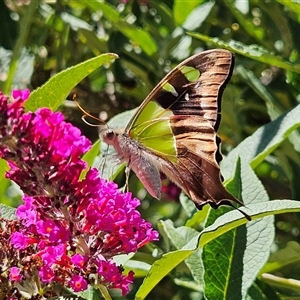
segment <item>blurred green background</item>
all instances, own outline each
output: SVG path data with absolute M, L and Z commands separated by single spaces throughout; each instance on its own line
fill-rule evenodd
M 94 142 L 98 139 L 97 129 L 84 124 L 81 119 L 82 114 L 72 100 L 74 93 L 84 109 L 106 121 L 121 112 L 137 107 L 163 76 L 184 59 L 195 53 L 214 48 L 227 48 L 236 54 L 236 64 L 232 78 L 224 93 L 222 105 L 222 120 L 219 132 L 222 142 L 222 150 L 225 155 L 256 130 L 299 104 L 300 98 L 299 54 L 300 46 L 300 4 L 295 1 L 272 0 L 268 1 L 250 1 L 246 0 L 226 1 L 181 1 L 177 0 L 157 1 L 138 0 L 130 1 L 12 1 L 0 1 L 0 89 L 8 95 L 13 88 L 23 89 L 27 87 L 33 90 L 45 83 L 50 77 L 65 69 L 102 53 L 113 52 L 120 56 L 112 65 L 97 70 L 80 83 L 70 94 L 60 109 L 69 121 L 81 129 L 83 133 Z M 271 199 L 300 199 L 300 141 L 298 132 L 294 132 L 262 163 L 255 170 L 265 187 Z M 300 280 L 299 247 L 299 216 L 295 214 L 276 215 L 276 235 L 271 260 L 281 260 L 289 252 L 292 258 L 285 263 L 281 263 L 276 275 Z M 147 195 L 140 183 L 131 175 L 130 189 L 142 200 L 141 212 L 145 218 L 156 224 L 159 219 L 165 218 L 172 219 L 176 225 L 183 225 L 187 217 L 179 202 L 170 201 L 168 193 L 160 203 Z M 155 290 L 150 299 L 199 299 L 199 293 L 176 284 L 169 275 Z M 10 183 L 1 178 L 1 201 L 15 206 L 20 197 Z M 300 299 L 300 287 L 289 290 L 276 288 L 287 299 Z M 118 179 L 121 185 L 125 178 L 121 174 Z

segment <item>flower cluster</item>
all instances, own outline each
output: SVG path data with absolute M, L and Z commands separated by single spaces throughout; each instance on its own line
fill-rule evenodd
M 37 273 L 45 288 L 57 284 L 72 288 L 76 292 L 85 290 L 88 284 L 97 285 L 101 284 L 111 288 L 120 288 L 124 296 L 129 290 L 129 286 L 133 281 L 133 271 L 124 276 L 122 266 L 117 266 L 113 260 L 115 255 L 133 252 L 147 243 L 158 238 L 158 233 L 152 229 L 151 224 L 142 219 L 136 208 L 140 203 L 128 193 L 120 193 L 116 184 L 99 178 L 97 169 L 86 170 L 86 163 L 79 157 L 90 148 L 90 142 L 80 134 L 78 129 L 65 122 L 62 114 L 58 112 L 54 113 L 45 108 L 32 112 L 24 113 L 24 102 L 28 96 L 27 92 L 16 91 L 13 95 L 15 101 L 9 104 L 7 98 L 0 92 L 0 156 L 9 162 L 10 169 L 5 176 L 17 183 L 25 194 L 23 198 L 24 204 L 19 207 L 16 214 L 21 226 L 11 236 L 10 242 L 17 251 L 25 253 L 21 261 L 10 266 L 10 280 L 19 286 L 23 281 L 32 279 Z M 86 171 L 85 179 L 79 180 L 83 171 Z

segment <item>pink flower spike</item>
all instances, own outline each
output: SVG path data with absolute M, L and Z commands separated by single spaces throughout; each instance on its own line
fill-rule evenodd
M 12 93 L 13 98 L 17 100 L 20 99 L 25 100 L 23 101 L 27 100 L 30 94 L 30 90 L 28 89 L 24 89 L 26 90 L 13 90 Z
M 80 254 L 76 254 L 71 257 L 71 262 L 76 266 L 82 268 L 85 264 L 87 261 L 87 257 Z
M 18 282 L 22 280 L 22 276 L 20 272 L 20 269 L 16 267 L 12 267 L 10 270 L 10 274 L 9 277 L 11 281 L 15 281 Z
M 39 271 L 39 275 L 43 282 L 45 282 L 50 283 L 55 277 L 54 271 L 50 268 L 46 266 L 43 266 Z
M 85 290 L 88 284 L 94 285 L 96 277 L 98 283 L 110 288 L 120 288 L 124 296 L 128 292 L 133 281 L 133 273 L 123 274 L 124 269 L 113 261 L 113 256 L 134 252 L 149 242 L 158 239 L 158 232 L 153 229 L 150 223 L 146 222 L 136 208 L 140 205 L 140 201 L 132 197 L 132 193 L 121 193 L 115 183 L 100 178 L 98 170 L 94 168 L 86 169 L 87 163 L 80 158 L 91 146 L 91 142 L 81 135 L 79 130 L 65 120 L 64 116 L 59 112 L 53 112 L 47 108 L 41 108 L 34 112 L 25 112 L 24 99 L 28 97 L 26 92 L 14 91 L 13 95 L 16 99 L 13 103 L 0 92 L 0 157 L 6 160 L 11 168 L 5 176 L 16 182 L 24 192 L 24 204 L 17 209 L 18 222 L 7 235 L 12 249 L 21 257 L 25 264 L 17 262 L 10 265 L 19 265 L 21 275 L 30 277 L 33 272 L 29 268 L 38 268 L 44 286 L 48 284 L 71 288 L 76 292 Z M 82 180 L 80 175 L 85 171 L 85 176 Z
M 73 275 L 69 283 L 71 288 L 75 291 L 73 292 L 78 292 L 83 291 L 87 289 L 88 285 L 87 281 L 81 276 L 79 275 Z
M 66 254 L 66 246 L 63 244 L 56 246 L 50 246 L 44 249 L 43 253 L 41 256 L 42 259 L 44 263 L 45 264 L 49 266 L 53 265 L 51 264 L 60 263 L 67 264 L 69 260 L 69 258 Z
M 10 243 L 14 246 L 14 248 L 22 250 L 26 248 L 30 243 L 30 240 L 27 235 L 22 232 L 14 232 L 11 237 Z
M 134 272 L 130 270 L 126 277 L 123 278 L 122 282 L 121 282 L 118 284 L 116 284 L 116 287 L 122 290 L 122 295 L 124 296 L 128 293 L 130 289 L 129 290 L 129 285 L 133 283 L 134 281 Z
M 44 237 L 48 237 L 49 241 L 58 243 L 59 242 L 64 242 L 69 240 L 70 234 L 69 230 L 64 226 L 63 225 L 53 221 L 53 220 L 41 220 L 36 223 L 37 232 L 44 236 Z
M 19 219 L 22 219 L 23 223 L 26 227 L 30 227 L 29 226 L 36 223 L 37 217 L 37 213 L 35 208 L 33 204 L 34 199 L 25 195 L 24 194 L 23 201 L 25 203 L 17 208 L 16 215 Z

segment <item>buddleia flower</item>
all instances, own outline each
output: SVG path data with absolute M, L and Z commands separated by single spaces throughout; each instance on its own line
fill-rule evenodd
M 10 169 L 5 176 L 16 182 L 24 192 L 23 203 L 16 211 L 16 221 L 2 221 L 11 224 L 2 228 L 2 236 L 6 237 L 0 241 L 6 252 L 5 266 L 2 265 L 2 277 L 11 279 L 8 285 L 9 294 L 13 296 L 21 294 L 51 296 L 57 295 L 53 287 L 58 285 L 69 288 L 76 292 L 83 291 L 90 285 L 94 286 L 103 285 L 109 288 L 120 288 L 123 295 L 127 294 L 134 279 L 134 272 L 123 273 L 123 267 L 116 264 L 112 258 L 117 255 L 135 252 L 146 243 L 158 239 L 158 234 L 149 223 L 144 220 L 136 209 L 140 204 L 139 200 L 132 197 L 131 193 L 121 193 L 116 184 L 100 178 L 97 169 L 93 168 L 86 170 L 87 165 L 80 157 L 92 147 L 90 141 L 83 136 L 77 128 L 66 122 L 61 112 L 53 112 L 47 108 L 42 108 L 34 112 L 25 113 L 24 103 L 29 95 L 29 91 L 14 91 L 14 101 L 9 103 L 9 98 L 0 93 L 0 156 L 8 162 Z M 83 171 L 87 171 L 84 179 L 79 179 Z

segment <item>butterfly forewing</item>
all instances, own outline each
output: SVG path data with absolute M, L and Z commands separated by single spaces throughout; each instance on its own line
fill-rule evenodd
M 201 115 L 211 123 L 216 131 L 220 121 L 220 114 L 222 93 L 226 85 L 230 78 L 234 64 L 234 57 L 232 53 L 226 50 L 218 49 L 214 49 L 197 54 L 187 59 L 177 66 L 168 74 L 161 81 L 149 94 L 139 108 L 135 115 L 127 125 L 125 132 L 129 131 L 136 123 L 140 123 L 140 115 L 148 104 L 153 101 L 159 104 L 162 108 L 171 110 L 174 115 Z M 151 114 L 147 117 L 151 119 Z
M 230 204 L 229 200 L 241 203 L 228 193 L 222 184 L 219 166 L 221 158 L 219 151 L 219 139 L 216 134 L 220 121 L 221 97 L 224 89 L 231 76 L 234 60 L 233 54 L 227 50 L 215 49 L 196 54 L 181 63 L 166 76 L 153 90 L 141 105 L 125 129 L 125 133 L 138 142 L 141 148 L 157 168 L 164 173 L 181 188 L 196 204 L 200 208 L 207 203 L 216 208 L 221 204 Z

